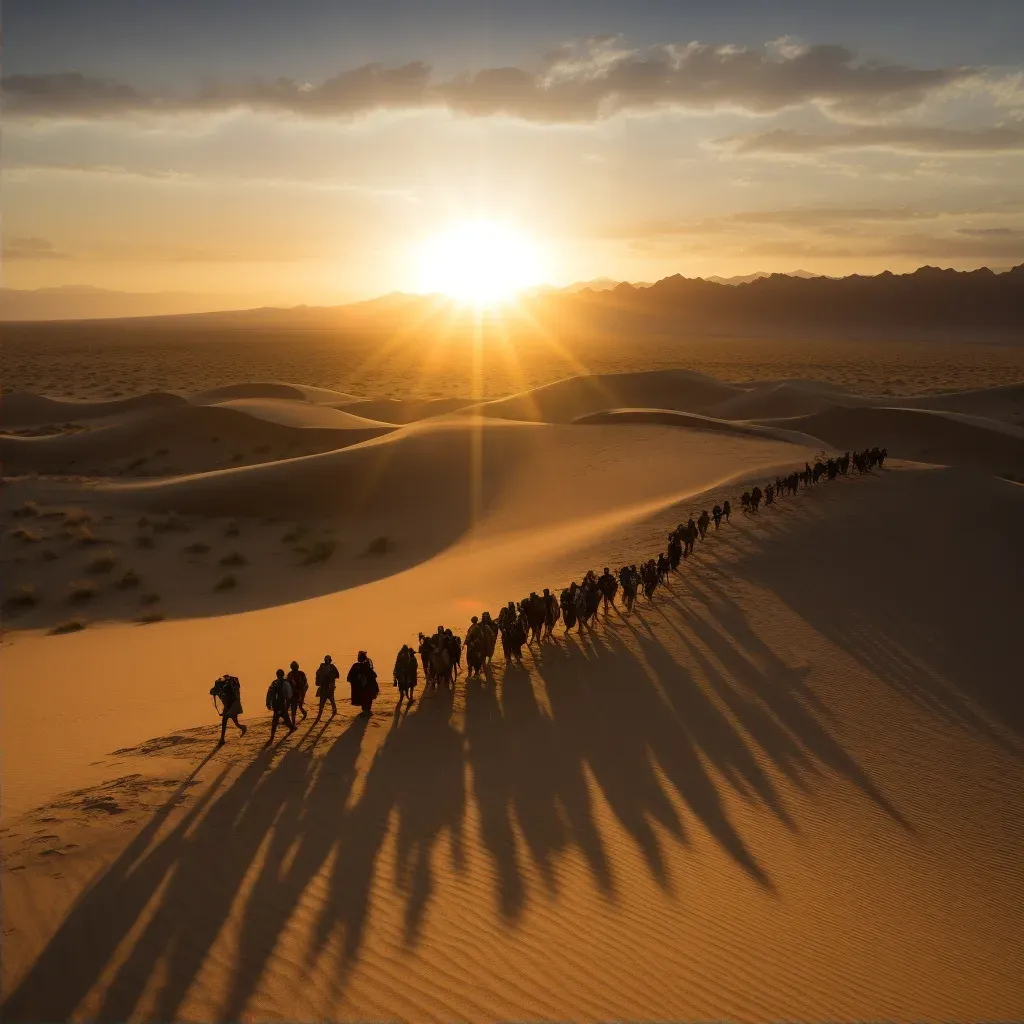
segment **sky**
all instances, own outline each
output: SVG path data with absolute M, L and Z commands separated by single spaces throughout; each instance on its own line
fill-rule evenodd
M 328 304 L 421 287 L 430 242 L 464 221 L 484 218 L 512 227 L 530 240 L 538 278 L 559 286 L 599 276 L 645 282 L 675 273 L 703 276 L 802 269 L 828 274 L 902 272 L 922 265 L 1007 267 L 1024 261 L 1024 5 L 1019 0 L 806 2 L 651 0 L 522 0 L 346 3 L 318 0 L 8 0 L 3 6 L 3 285 L 10 288 L 88 286 L 139 292 L 189 292 L 236 304 Z

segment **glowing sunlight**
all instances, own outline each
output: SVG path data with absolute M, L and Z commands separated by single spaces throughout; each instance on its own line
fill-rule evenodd
M 518 291 L 541 282 L 544 276 L 545 264 L 539 247 L 522 232 L 507 224 L 489 220 L 479 219 L 457 223 L 427 241 L 420 253 L 420 290 L 432 293 L 442 293 L 465 303 L 488 305 L 508 300 Z

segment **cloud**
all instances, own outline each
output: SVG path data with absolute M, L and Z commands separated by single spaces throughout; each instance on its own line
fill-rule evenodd
M 974 130 L 936 127 L 880 126 L 859 127 L 845 132 L 832 134 L 813 134 L 781 129 L 758 134 L 728 137 L 717 140 L 715 145 L 739 155 L 782 155 L 799 156 L 848 150 L 877 149 L 914 154 L 986 154 L 1024 152 L 1024 127 L 991 127 Z
M 342 72 L 317 85 L 287 78 L 231 83 L 209 83 L 189 95 L 143 93 L 128 84 L 71 73 L 9 76 L 3 82 L 7 114 L 24 118 L 92 118 L 143 113 L 221 111 L 242 108 L 317 117 L 347 118 L 378 110 L 438 108 L 473 117 L 506 116 L 536 123 L 589 123 L 625 112 L 643 113 L 670 107 L 701 111 L 731 109 L 765 115 L 812 103 L 839 117 L 879 117 L 916 107 L 935 93 L 978 77 L 979 71 L 963 67 L 921 69 L 902 65 L 860 61 L 852 51 L 839 45 L 807 45 L 780 39 L 762 49 L 695 43 L 658 45 L 643 50 L 626 48 L 618 38 L 600 37 L 561 47 L 543 57 L 538 70 L 493 66 L 435 82 L 431 65 L 418 61 L 391 68 L 376 62 Z
M 70 259 L 69 254 L 57 250 L 53 243 L 45 239 L 36 237 L 25 237 L 6 240 L 3 246 L 3 257 L 7 260 L 59 260 Z

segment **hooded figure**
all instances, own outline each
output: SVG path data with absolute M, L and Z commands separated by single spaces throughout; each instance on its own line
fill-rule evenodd
M 379 694 L 379 687 L 377 683 L 377 677 L 372 663 L 364 650 L 357 653 L 357 660 L 351 667 L 346 678 L 351 688 L 351 704 L 362 708 L 362 712 L 367 715 L 371 714 L 373 702 Z

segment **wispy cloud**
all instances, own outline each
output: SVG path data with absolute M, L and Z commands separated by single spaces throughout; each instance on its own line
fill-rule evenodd
M 692 43 L 660 45 L 641 50 L 628 48 L 617 38 L 603 37 L 563 46 L 544 56 L 537 69 L 493 66 L 436 82 L 431 65 L 419 60 L 395 67 L 374 63 L 341 72 L 318 84 L 288 78 L 207 84 L 186 95 L 145 92 L 117 80 L 88 77 L 76 72 L 8 76 L 3 82 L 6 113 L 21 118 L 96 118 L 155 113 L 210 112 L 242 108 L 317 117 L 347 118 L 383 109 L 441 108 L 472 117 L 506 116 L 536 123 L 589 123 L 625 112 L 641 113 L 671 107 L 700 111 L 730 109 L 766 115 L 791 107 L 814 104 L 840 117 L 873 118 L 913 108 L 941 90 L 977 77 L 980 72 L 967 67 L 921 68 L 859 60 L 851 50 L 839 45 L 801 45 L 783 39 L 760 49 Z
M 53 243 L 45 239 L 37 237 L 24 237 L 5 240 L 3 246 L 3 259 L 8 260 L 60 260 L 71 259 L 70 254 L 58 250 Z
M 860 127 L 842 132 L 813 134 L 782 129 L 756 134 L 725 137 L 715 141 L 718 147 L 740 155 L 782 155 L 795 156 L 864 149 L 873 149 L 914 154 L 981 155 L 1024 152 L 1024 127 L 997 126 L 980 129 L 878 125 Z

